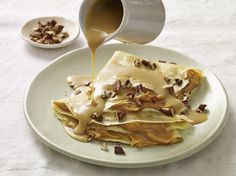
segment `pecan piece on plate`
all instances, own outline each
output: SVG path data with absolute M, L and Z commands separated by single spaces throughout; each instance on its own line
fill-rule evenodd
M 205 104 L 200 104 L 196 110 L 197 113 L 201 113 L 201 112 L 205 111 L 205 109 L 207 105 Z
M 117 155 L 125 155 L 125 151 L 124 150 L 120 144 L 115 144 L 114 149 L 114 153 Z

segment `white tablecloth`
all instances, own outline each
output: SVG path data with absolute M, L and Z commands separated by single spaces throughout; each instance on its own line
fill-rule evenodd
M 191 157 L 178 162 L 160 167 L 137 169 L 117 169 L 97 166 L 85 163 L 72 159 L 50 149 L 35 138 L 25 119 L 23 111 L 23 101 L 26 89 L 33 77 L 47 64 L 57 57 L 73 49 L 87 45 L 81 34 L 78 40 L 70 46 L 60 49 L 52 50 L 48 50 L 36 48 L 26 43 L 20 38 L 19 31 L 22 24 L 28 20 L 34 17 L 50 15 L 57 15 L 66 17 L 76 20 L 81 1 L 79 0 L 1 0 L 0 3 L 0 118 L 0 176 L 25 176 L 32 175 L 36 176 L 49 175 L 61 176 L 73 175 L 80 176 L 84 175 L 88 176 L 93 175 L 133 176 L 150 175 L 169 176 L 173 175 L 178 176 L 183 176 L 188 175 L 193 176 L 218 175 L 231 176 L 236 175 L 236 120 L 235 116 L 236 110 L 236 20 L 236 0 L 163 0 L 166 8 L 167 18 L 165 28 L 159 37 L 152 44 L 173 49 L 184 53 L 198 60 L 210 68 L 220 79 L 223 83 L 228 93 L 230 102 L 230 112 L 229 119 L 223 131 L 215 141 L 203 150 Z

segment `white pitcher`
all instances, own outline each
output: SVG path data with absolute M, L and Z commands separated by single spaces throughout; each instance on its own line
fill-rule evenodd
M 120 0 L 123 6 L 123 16 L 122 21 L 118 29 L 106 38 L 103 43 L 104 43 L 112 39 L 116 39 L 122 41 L 122 42 L 143 44 L 148 43 L 155 39 L 161 32 L 164 26 L 165 20 L 165 11 L 164 6 L 161 0 Z M 79 16 L 79 20 L 83 33 L 85 33 L 85 18 L 89 10 L 93 4 L 97 0 L 84 0 L 81 6 Z

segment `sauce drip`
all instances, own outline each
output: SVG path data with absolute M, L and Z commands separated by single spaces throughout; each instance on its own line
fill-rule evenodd
M 89 47 L 91 51 L 92 61 L 92 83 L 93 85 L 94 77 L 94 71 L 95 53 L 97 48 L 102 45 L 103 41 L 112 33 L 119 28 L 123 15 L 123 8 L 122 4 L 120 0 L 97 0 L 93 5 L 89 11 L 86 18 L 85 19 L 85 34 L 87 41 Z
M 87 15 L 85 19 L 85 36 L 87 40 L 88 45 L 91 51 L 91 64 L 92 71 L 90 88 L 92 92 L 92 99 L 88 102 L 83 103 L 81 106 L 77 107 L 76 111 L 79 116 L 79 125 L 73 130 L 77 134 L 83 134 L 85 130 L 87 125 L 91 120 L 91 115 L 95 112 L 99 113 L 103 111 L 104 107 L 104 100 L 99 96 L 94 95 L 95 89 L 94 83 L 95 77 L 94 69 L 95 65 L 95 57 L 96 49 L 101 46 L 105 39 L 119 27 L 123 17 L 123 8 L 122 4 L 120 0 L 96 0 L 92 6 L 89 10 Z

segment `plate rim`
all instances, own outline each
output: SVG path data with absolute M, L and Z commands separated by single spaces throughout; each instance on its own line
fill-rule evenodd
M 220 134 L 224 127 L 227 121 L 229 112 L 229 101 L 227 93 L 222 83 L 213 71 L 206 66 L 197 61 L 191 57 L 175 50 L 170 49 L 162 47 L 151 45 L 144 45 L 143 47 L 147 47 L 156 48 L 178 54 L 186 57 L 190 60 L 202 66 L 210 72 L 217 80 L 219 82 L 225 96 L 226 103 L 226 107 L 222 116 L 224 116 L 215 128 L 208 134 L 206 138 L 197 145 L 192 146 L 174 157 L 174 159 L 172 155 L 167 158 L 159 160 L 150 160 L 142 162 L 136 163 L 123 162 L 118 160 L 114 161 L 99 159 L 92 157 L 87 157 L 83 155 L 79 155 L 56 144 L 51 141 L 45 136 L 38 131 L 36 127 L 31 120 L 30 116 L 27 110 L 27 102 L 30 90 L 34 82 L 37 78 L 46 68 L 59 60 L 64 57 L 73 53 L 89 49 L 86 46 L 81 48 L 74 49 L 64 54 L 63 54 L 44 66 L 33 78 L 27 88 L 24 99 L 23 107 L 26 120 L 30 127 L 33 131 L 36 137 L 50 148 L 58 152 L 75 159 L 89 163 L 97 165 L 118 168 L 139 168 L 159 166 L 178 161 L 191 156 L 195 154 L 204 148 L 216 139 L 216 137 Z M 134 45 L 115 43 L 113 44 L 107 44 L 103 47 L 116 47 L 127 45 L 136 47 L 140 45 Z

